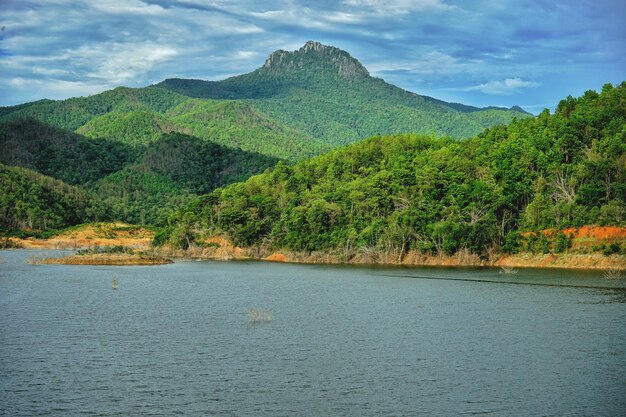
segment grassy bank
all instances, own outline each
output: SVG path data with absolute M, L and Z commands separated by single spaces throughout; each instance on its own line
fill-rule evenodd
M 34 263 L 41 264 L 52 264 L 75 265 L 106 265 L 121 266 L 144 265 L 155 265 L 168 264 L 174 261 L 160 256 L 139 254 L 104 254 L 76 255 L 71 255 L 66 257 L 56 258 L 48 258 L 39 260 Z
M 6 238 L 6 240 L 11 242 L 16 248 L 33 249 L 79 249 L 110 246 L 108 247 L 118 246 L 131 247 L 135 249 L 141 249 L 145 250 L 149 248 L 154 237 L 154 232 L 148 229 L 123 223 L 92 223 L 69 228 L 62 231 L 49 237 L 27 237 L 23 238 L 15 237 Z

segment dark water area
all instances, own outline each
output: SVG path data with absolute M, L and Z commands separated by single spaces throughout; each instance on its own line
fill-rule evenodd
M 471 415 L 508 416 L 621 416 L 626 411 L 626 279 L 604 279 L 602 272 L 530 269 L 504 276 L 496 269 L 400 268 L 274 264 L 258 262 L 181 262 L 170 265 L 121 267 L 49 265 L 28 265 L 29 251 L 0 251 L 4 263 L 0 264 L 0 416 L 88 415 L 111 416 L 147 415 L 290 416 L 436 416 Z M 272 321 L 251 322 L 249 309 L 271 310 Z M 112 278 L 116 277 L 120 288 L 112 290 Z

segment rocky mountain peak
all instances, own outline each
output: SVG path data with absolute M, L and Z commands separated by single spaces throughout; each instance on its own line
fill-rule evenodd
M 302 70 L 312 70 L 317 71 L 325 69 L 329 69 L 341 76 L 347 78 L 360 78 L 369 77 L 369 72 L 361 63 L 346 52 L 332 46 L 328 46 L 315 41 L 307 41 L 301 48 L 296 51 L 291 52 L 283 50 L 278 50 L 269 55 L 262 68 L 268 71 L 275 72 L 292 72 Z

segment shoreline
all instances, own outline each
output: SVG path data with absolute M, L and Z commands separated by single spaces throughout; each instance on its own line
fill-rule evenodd
M 177 260 L 196 261 L 210 260 L 217 261 L 258 261 L 282 263 L 321 265 L 357 265 L 417 267 L 421 266 L 438 267 L 475 267 L 498 268 L 553 268 L 579 270 L 604 270 L 611 269 L 626 270 L 626 256 L 622 255 L 582 254 L 571 253 L 538 255 L 532 254 L 496 255 L 492 261 L 481 259 L 475 255 L 463 253 L 447 256 L 437 256 L 421 254 L 410 252 L 406 254 L 399 260 L 396 254 L 379 254 L 376 260 L 368 256 L 355 256 L 347 260 L 335 254 L 321 252 L 309 254 L 290 252 L 273 252 L 269 254 L 250 249 L 236 248 L 240 250 L 227 253 L 222 250 L 211 248 L 195 248 L 186 251 L 167 249 L 160 251 L 161 255 Z
M 309 254 L 285 252 L 275 252 L 265 256 L 255 256 L 242 249 L 242 253 L 225 254 L 200 251 L 193 249 L 188 251 L 156 250 L 159 259 L 143 259 L 137 256 L 129 256 L 124 259 L 100 257 L 96 255 L 70 255 L 65 257 L 40 259 L 35 262 L 42 264 L 91 265 L 153 265 L 168 264 L 177 261 L 252 261 L 298 264 L 323 265 L 400 266 L 409 267 L 413 266 L 442 267 L 527 268 L 543 269 L 548 268 L 579 270 L 602 270 L 615 269 L 626 271 L 626 255 L 578 254 L 573 253 L 540 255 L 527 253 L 511 255 L 499 255 L 492 261 L 479 259 L 475 254 L 468 258 L 464 255 L 438 256 L 408 253 L 398 262 L 394 255 L 376 260 L 357 257 L 348 260 L 340 259 L 340 256 L 328 253 L 319 253 Z M 58 246 L 39 246 L 35 247 L 7 249 L 25 251 L 48 250 L 59 250 Z
M 586 270 L 606 270 L 611 269 L 626 270 L 626 255 L 604 255 L 600 253 L 582 253 L 575 251 L 557 254 L 538 254 L 524 253 L 511 255 L 505 254 L 494 254 L 488 259 L 482 259 L 478 256 L 467 251 L 461 251 L 453 255 L 431 255 L 412 251 L 402 254 L 371 249 L 364 249 L 339 252 L 316 252 L 272 251 L 266 248 L 254 247 L 241 248 L 236 246 L 223 236 L 215 236 L 207 239 L 204 245 L 192 247 L 186 250 L 176 250 L 166 246 L 154 249 L 150 245 L 151 239 L 147 236 L 130 236 L 105 238 L 85 235 L 82 240 L 67 236 L 48 239 L 11 239 L 24 250 L 87 249 L 97 247 L 121 245 L 135 249 L 147 251 L 159 257 L 177 260 L 247 260 L 303 264 L 352 265 L 466 267 L 527 268 L 556 268 Z M 75 264 L 87 264 L 87 255 L 81 255 Z M 102 259 L 94 259 L 91 264 L 100 265 L 106 264 Z M 129 265 L 155 264 L 129 260 Z M 121 265 L 123 261 L 112 260 L 110 265 Z M 52 260 L 50 263 L 61 263 Z

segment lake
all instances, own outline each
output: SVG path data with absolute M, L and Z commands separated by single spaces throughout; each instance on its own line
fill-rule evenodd
M 626 279 L 608 280 L 600 272 L 555 270 L 521 270 L 515 275 L 501 275 L 497 269 L 409 268 L 303 265 L 252 262 L 180 262 L 170 265 L 142 267 L 30 265 L 25 262 L 34 252 L 0 251 L 0 338 L 0 416 L 79 415 L 122 416 L 134 415 L 305 416 L 430 416 L 477 415 L 502 416 L 619 416 L 626 411 Z M 250 309 L 271 311 L 271 321 L 250 321 Z M 112 290 L 112 278 L 116 277 L 120 288 Z

